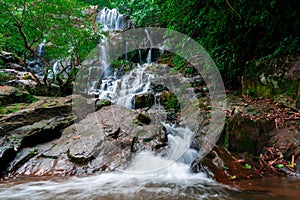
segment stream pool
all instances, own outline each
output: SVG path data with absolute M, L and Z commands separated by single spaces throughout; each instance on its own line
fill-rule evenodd
M 125 173 L 109 173 L 100 175 L 77 178 L 79 177 L 66 178 L 52 177 L 22 177 L 11 180 L 0 181 L 0 199 L 93 199 L 186 199 L 198 199 L 217 200 L 215 199 L 234 200 L 242 199 L 249 200 L 263 200 L 268 199 L 277 200 L 298 200 L 300 196 L 300 183 L 299 179 L 276 177 L 237 181 L 233 182 L 228 185 L 218 183 L 200 173 L 180 176 L 180 173 L 176 175 L 163 174 L 133 175 Z

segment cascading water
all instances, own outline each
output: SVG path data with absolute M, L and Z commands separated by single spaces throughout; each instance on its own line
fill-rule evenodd
M 37 55 L 40 57 L 43 57 L 45 52 L 44 51 L 44 47 L 46 43 L 46 42 L 45 38 L 42 43 L 38 45 L 37 51 Z
M 124 30 L 130 27 L 130 25 L 128 21 L 122 19 L 127 18 L 129 17 L 125 15 L 121 15 L 116 9 L 109 10 L 111 9 L 105 8 L 98 13 L 96 21 L 103 25 L 103 27 L 102 29 L 107 31 L 118 30 Z
M 126 73 L 120 76 L 113 72 L 110 65 L 109 45 L 108 41 L 105 37 L 99 46 L 100 52 L 99 61 L 102 74 L 99 82 L 94 76 L 90 81 L 91 83 L 88 89 L 89 93 L 98 96 L 99 99 L 107 99 L 114 103 L 131 109 L 135 109 L 135 97 L 142 94 L 153 93 L 152 85 L 160 83 L 167 86 L 172 91 L 176 86 L 173 82 L 178 82 L 178 76 L 173 74 L 171 78 L 166 76 L 168 73 L 164 66 L 159 73 L 155 72 L 156 64 L 152 62 L 152 50 L 155 46 L 150 30 L 145 29 L 146 39 L 151 48 L 147 49 L 146 63 L 142 62 L 141 50 L 136 51 L 140 60 L 133 69 Z M 142 173 L 159 170 L 164 170 L 157 173 L 165 173 L 164 167 L 165 168 L 169 169 L 170 177 L 177 173 L 173 171 L 178 167 L 184 170 L 187 176 L 190 175 L 189 169 L 191 162 L 197 158 L 198 154 L 196 150 L 189 148 L 194 134 L 189 128 L 173 127 L 166 123 L 162 122 L 166 128 L 168 135 L 168 147 L 164 155 L 155 155 L 151 152 L 142 152 L 136 155 L 127 171 L 131 173 Z M 113 31 L 120 29 L 120 14 L 113 10 L 105 8 L 98 14 L 97 21 L 103 25 L 103 30 Z M 161 109 L 159 102 L 155 101 L 152 110 L 157 108 Z M 96 71 L 95 67 L 91 67 L 89 73 L 91 76 L 91 71 Z M 125 41 L 125 49 L 127 52 L 127 44 Z M 154 98 L 159 98 L 156 93 Z
M 129 167 L 123 171 L 82 178 L 75 178 L 62 182 L 48 181 L 24 184 L 22 192 L 14 193 L 0 189 L 0 196 L 7 198 L 20 198 L 24 197 L 32 199 L 37 199 L 44 198 L 51 199 L 56 198 L 67 199 L 71 193 L 77 199 L 108 198 L 132 198 L 136 195 L 143 196 L 148 199 L 157 197 L 163 195 L 168 198 L 172 198 L 182 194 L 182 191 L 189 190 L 184 196 L 188 196 L 194 198 L 209 198 L 218 197 L 222 187 L 217 185 L 203 173 L 194 174 L 190 172 L 190 163 L 197 158 L 198 154 L 196 150 L 189 148 L 194 134 L 189 128 L 174 127 L 169 124 L 162 122 L 166 129 L 168 134 L 168 145 L 163 154 L 156 155 L 152 152 L 140 152 L 134 156 Z M 155 82 L 158 83 L 164 78 L 158 76 L 151 71 L 152 63 L 152 48 L 154 46 L 150 31 L 144 29 L 151 46 L 147 53 L 146 63 L 138 64 L 130 72 L 120 76 L 113 72 L 110 66 L 108 43 L 107 39 L 104 38 L 99 46 L 101 52 L 100 61 L 102 72 L 96 67 L 91 67 L 88 72 L 91 77 L 88 93 L 97 95 L 101 99 L 108 99 L 114 103 L 118 104 L 131 109 L 134 109 L 134 96 L 144 94 L 152 91 L 151 83 Z M 97 21 L 103 25 L 103 30 L 123 30 L 124 26 L 121 15 L 114 9 L 112 10 L 105 8 L 97 15 Z M 161 106 L 156 104 L 152 107 L 161 109 Z M 141 51 L 139 50 L 138 55 L 141 63 Z M 54 64 L 54 69 L 58 67 L 59 61 Z M 193 189 L 195 185 L 202 186 L 198 189 Z M 169 88 L 175 87 L 173 82 Z M 18 187 L 12 187 L 12 189 L 18 190 Z M 204 183 L 209 185 L 207 190 Z M 160 98 L 156 94 L 154 98 Z

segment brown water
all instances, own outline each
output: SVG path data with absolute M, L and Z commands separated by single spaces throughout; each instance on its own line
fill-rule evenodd
M 300 180 L 289 178 L 279 178 L 277 177 L 238 181 L 231 183 L 231 186 L 220 184 L 206 177 L 202 174 L 192 175 L 189 177 L 165 177 L 148 175 L 141 177 L 124 174 L 112 173 L 108 174 L 79 178 L 55 178 L 51 177 L 25 178 L 20 178 L 13 180 L 7 180 L 0 182 L 0 199 L 93 199 L 185 199 L 201 199 L 214 200 L 218 199 L 231 200 L 239 199 L 252 200 L 263 200 L 267 199 L 278 200 L 300 200 Z

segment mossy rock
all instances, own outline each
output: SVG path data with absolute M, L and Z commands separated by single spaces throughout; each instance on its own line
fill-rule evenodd
M 134 108 L 136 109 L 150 107 L 154 104 L 154 94 L 152 93 L 145 93 L 143 94 L 135 95 L 134 98 Z
M 141 113 L 137 115 L 134 121 L 134 123 L 135 123 L 141 126 L 145 125 L 149 125 L 151 123 L 151 119 L 149 115 L 145 113 Z
M 13 104 L 8 105 L 4 106 L 1 106 L 0 109 L 0 114 L 2 115 L 6 115 L 12 113 L 18 112 L 18 111 L 26 108 L 30 103 L 15 103 Z
M 161 94 L 160 100 L 159 100 L 161 104 L 162 105 L 163 105 L 168 112 L 174 113 L 178 113 L 180 110 L 180 105 L 176 95 L 174 93 L 166 91 L 163 91 Z
M 15 103 L 19 103 L 23 102 L 30 103 L 37 101 L 37 98 L 25 91 L 20 90 L 16 88 L 9 86 L 0 86 L 0 106 L 2 105 L 6 105 Z
M 0 72 L 0 82 L 6 82 L 12 80 L 16 78 L 16 76 L 7 74 L 7 73 Z
M 111 101 L 107 100 L 98 100 L 100 101 L 96 101 L 95 104 L 95 111 L 97 111 L 103 107 L 111 105 Z
M 262 149 L 269 141 L 271 137 L 269 134 L 271 131 L 275 129 L 275 125 L 274 121 L 270 121 L 262 119 L 260 120 L 253 120 L 243 117 L 239 115 L 237 115 L 227 118 L 224 128 L 218 142 L 218 145 L 225 146 L 231 151 L 235 152 L 244 153 L 249 153 L 255 155 L 259 155 Z
M 275 96 L 283 95 L 296 101 L 298 106 L 299 102 L 300 96 L 299 92 L 300 88 L 300 75 L 298 68 L 299 68 L 300 56 L 296 56 L 290 57 L 289 56 L 277 58 L 269 59 L 260 59 L 249 62 L 246 67 L 245 71 L 243 75 L 242 88 L 242 93 L 254 97 L 260 97 L 274 99 Z

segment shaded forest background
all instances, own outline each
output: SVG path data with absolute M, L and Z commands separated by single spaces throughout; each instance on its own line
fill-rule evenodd
M 42 42 L 45 37 L 53 44 L 47 53 L 52 59 L 62 57 L 72 57 L 76 60 L 81 61 L 95 45 L 99 37 L 95 33 L 99 28 L 88 22 L 88 18 L 83 22 L 78 23 L 80 27 L 94 26 L 88 30 L 84 28 L 74 28 L 74 22 L 63 16 L 81 16 L 81 7 L 87 6 L 87 4 L 98 5 L 100 9 L 104 7 L 116 8 L 122 13 L 129 15 L 135 27 L 145 27 L 149 26 L 169 28 L 188 35 L 199 42 L 210 54 L 216 63 L 222 75 L 228 89 L 240 89 L 242 76 L 247 62 L 259 58 L 274 58 L 286 55 L 294 55 L 299 54 L 300 50 L 299 32 L 300 28 L 300 5 L 297 1 L 289 0 L 252 1 L 240 0 L 133 0 L 123 1 L 119 0 L 111 1 L 94 0 L 68 1 L 57 0 L 53 1 L 43 1 L 37 2 L 28 0 L 28 13 L 18 13 L 23 21 L 17 21 L 7 14 L 10 9 L 22 7 L 22 1 L 18 0 L 5 1 L 7 6 L 0 5 L 3 10 L 1 15 L 0 50 L 13 52 L 20 56 L 28 57 L 33 52 L 31 47 Z M 30 48 L 24 48 L 24 39 L 31 41 Z M 27 38 L 23 39 L 20 30 L 24 30 Z M 74 48 L 72 52 L 68 51 L 70 46 Z M 47 30 L 47 26 L 52 29 Z
M 268 1 L 260 0 L 255 1 L 237 0 L 138 0 L 120 1 L 122 0 L 110 1 L 85 0 L 85 2 L 111 8 L 117 8 L 122 13 L 130 15 L 135 26 L 139 27 L 152 26 L 164 27 L 184 33 L 197 40 L 211 55 L 222 74 L 224 81 L 228 88 L 232 88 L 239 89 L 241 81 L 240 81 L 246 62 L 255 59 L 265 57 L 271 58 L 284 55 L 297 54 L 300 52 L 300 40 L 299 36 L 300 24 L 300 4 L 292 0 L 272 0 Z

